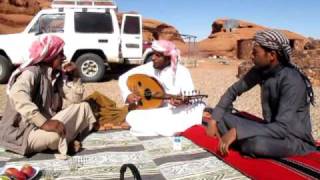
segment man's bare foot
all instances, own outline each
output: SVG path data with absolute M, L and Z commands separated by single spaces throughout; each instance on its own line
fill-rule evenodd
M 220 136 L 217 126 L 217 122 L 215 120 L 211 119 L 212 120 L 208 121 L 208 125 L 206 129 L 206 134 L 211 137 L 215 137 L 215 136 L 219 138 L 220 138 Z
M 106 123 L 102 126 L 104 127 L 104 131 L 113 129 L 113 124 L 109 123 Z
M 130 125 L 126 122 L 124 122 L 119 125 L 112 125 L 111 129 L 116 130 L 124 130 L 125 129 L 126 130 L 130 128 Z
M 202 117 L 204 119 L 211 119 L 211 114 L 208 112 L 204 111 Z
M 122 129 L 130 129 L 130 125 L 126 122 L 124 122 L 120 125 Z
M 229 146 L 236 140 L 237 134 L 236 130 L 235 128 L 231 128 L 229 131 L 222 136 L 219 144 L 219 149 L 222 155 L 224 156 L 228 155 L 229 151 Z
M 80 151 L 82 147 L 82 143 L 80 141 L 76 140 L 74 142 L 74 150 L 75 152 L 79 152 Z
M 69 144 L 69 149 L 68 147 L 69 154 L 74 154 L 80 152 L 80 151 L 82 147 L 82 143 L 80 141 L 76 140 L 75 140 Z

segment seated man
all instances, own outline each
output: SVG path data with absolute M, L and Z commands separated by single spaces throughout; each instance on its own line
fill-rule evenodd
M 61 154 L 60 158 L 65 158 L 68 150 L 68 144 L 72 145 L 77 137 L 81 134 L 89 132 L 93 127 L 96 120 L 87 102 L 81 102 L 83 93 L 83 87 L 77 79 L 73 77 L 77 67 L 72 63 L 68 63 L 62 66 L 62 62 L 65 58 L 63 51 L 64 42 L 61 38 L 51 35 L 46 35 L 33 42 L 29 50 L 30 55 L 29 60 L 14 71 L 8 83 L 7 94 L 8 92 L 8 102 L 2 119 L 0 122 L 0 145 L 8 150 L 24 155 L 40 152 L 48 149 L 53 150 L 58 150 Z M 70 84 L 75 88 L 70 88 Z
M 130 75 L 137 74 L 145 74 L 154 78 L 157 79 L 164 89 L 166 93 L 176 95 L 182 92 L 195 90 L 189 70 L 178 63 L 179 57 L 179 52 L 173 43 L 165 40 L 153 41 L 152 48 L 154 52 L 152 56 L 152 62 L 139 66 L 131 70 L 120 76 L 119 80 L 119 84 L 125 103 L 132 104 L 140 100 L 140 97 L 130 91 L 127 85 L 127 80 Z M 187 105 L 180 100 L 175 99 L 171 99 L 169 103 L 167 101 L 162 107 L 158 108 L 145 110 L 131 110 L 126 117 L 126 121 L 131 127 L 131 131 L 134 135 L 141 136 L 154 136 L 158 135 L 171 136 L 178 132 L 180 132 L 196 124 L 201 124 L 202 116 L 204 105 L 200 103 L 191 104 Z
M 310 103 L 314 103 L 313 91 L 309 80 L 298 67 L 293 64 L 290 59 L 291 50 L 288 38 L 278 31 L 274 30 L 264 30 L 256 33 L 255 38 L 255 43 L 253 49 L 253 62 L 255 66 L 241 79 L 235 83 L 227 90 L 213 110 L 212 115 L 212 119 L 208 124 L 207 134 L 213 136 L 222 136 L 219 144 L 219 148 L 222 155 L 227 155 L 229 146 L 236 142 L 242 153 L 253 156 L 274 157 L 282 157 L 305 154 L 315 150 L 314 140 L 311 133 L 310 110 Z M 258 84 L 261 88 L 262 108 L 264 120 L 260 122 L 253 121 L 243 118 L 231 113 L 233 101 L 239 96 L 253 87 Z

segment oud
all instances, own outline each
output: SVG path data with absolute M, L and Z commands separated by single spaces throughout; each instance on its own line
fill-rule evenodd
M 184 92 L 178 95 L 173 95 L 165 93 L 164 89 L 158 81 L 154 78 L 144 74 L 135 74 L 128 77 L 127 84 L 128 87 L 131 92 L 141 97 L 141 100 L 135 104 L 131 104 L 128 106 L 135 107 L 132 109 L 149 109 L 161 107 L 164 103 L 165 100 L 172 99 L 182 100 L 185 104 L 191 104 L 197 102 L 202 102 L 203 98 L 207 98 L 208 96 L 209 95 L 202 94 L 201 95 L 199 91 L 194 90 L 191 92 Z

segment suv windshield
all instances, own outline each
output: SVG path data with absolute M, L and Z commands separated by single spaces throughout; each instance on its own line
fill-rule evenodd
M 64 30 L 64 23 L 65 15 L 63 14 L 45 14 L 44 16 L 43 14 L 33 26 L 30 30 L 29 33 L 37 32 L 44 33 L 52 33 L 63 32 Z
M 112 20 L 110 13 L 106 13 L 88 12 L 84 13 L 82 12 L 78 12 L 76 13 L 75 14 L 75 30 L 76 32 L 85 33 L 113 33 L 113 29 Z

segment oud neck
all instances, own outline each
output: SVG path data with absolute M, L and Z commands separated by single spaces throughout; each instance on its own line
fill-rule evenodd
M 176 99 L 186 99 L 199 98 L 203 97 L 207 98 L 209 96 L 201 94 L 193 95 L 175 95 L 169 94 L 165 94 L 160 96 L 154 95 L 151 97 L 154 99 L 161 99 L 165 100 L 173 98 Z
M 163 95 L 158 96 L 160 95 L 153 95 L 152 98 L 155 99 L 161 99 L 165 100 L 177 97 L 176 95 L 165 94 Z

